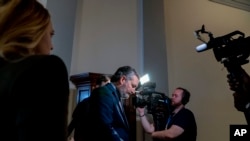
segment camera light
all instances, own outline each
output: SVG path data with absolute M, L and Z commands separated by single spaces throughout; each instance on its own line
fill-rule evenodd
M 149 80 L 149 76 L 150 75 L 147 74 L 143 75 L 140 79 L 140 81 L 141 85 L 142 85 L 147 82 L 149 82 L 150 78 Z

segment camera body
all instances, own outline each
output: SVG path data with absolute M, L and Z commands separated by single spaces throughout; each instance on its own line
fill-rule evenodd
M 250 37 L 245 37 L 245 34 L 240 31 L 237 30 L 228 34 L 214 38 L 212 33 L 205 30 L 204 24 L 200 30 L 196 30 L 195 33 L 196 37 L 203 42 L 204 42 L 204 44 L 199 46 L 196 48 L 197 52 L 201 52 L 209 49 L 213 49 L 214 55 L 217 61 L 222 63 L 227 69 L 230 74 L 236 76 L 236 78 L 241 68 L 241 65 L 247 64 L 249 62 L 248 58 L 250 54 Z M 204 41 L 202 37 L 201 38 L 200 33 L 209 35 L 209 40 L 208 42 Z
M 166 112 L 168 113 L 170 109 L 171 105 L 171 100 L 163 93 L 158 92 L 154 91 L 141 91 L 133 97 L 133 104 L 135 107 L 139 107 L 141 108 L 146 107 L 147 109 L 147 113 L 151 114 L 155 114 L 161 112 Z
M 239 31 L 235 31 L 229 34 L 213 39 L 214 41 L 217 40 L 214 44 L 213 50 L 216 60 L 221 62 L 222 63 L 229 63 L 232 65 L 243 65 L 249 62 L 247 59 L 249 57 L 250 53 L 250 47 L 249 49 L 250 41 L 250 37 L 244 37 L 244 33 L 243 33 Z M 238 36 L 238 38 L 233 39 L 234 36 Z
M 246 86 L 245 88 L 244 82 L 242 65 L 249 63 L 248 57 L 250 56 L 250 37 L 245 37 L 244 33 L 241 32 L 237 30 L 228 34 L 218 37 L 214 38 L 212 33 L 205 30 L 205 26 L 203 25 L 201 29 L 195 31 L 195 36 L 204 43 L 206 43 L 196 47 L 196 52 L 201 52 L 209 49 L 213 49 L 214 55 L 217 61 L 222 63 L 227 69 L 228 73 L 229 73 L 227 77 L 231 80 L 237 80 L 238 82 L 238 87 L 234 91 L 240 95 L 235 98 L 235 101 L 240 102 L 236 105 L 242 104 L 240 103 L 245 104 L 246 103 L 242 101 L 249 100 L 249 92 L 247 96 L 245 96 L 245 92 Z M 246 119 L 248 124 L 250 124 L 250 111 L 245 110 L 244 113 Z M 208 34 L 210 40 L 207 43 L 199 34 L 199 33 L 206 34 Z
M 139 107 L 141 108 L 146 107 L 147 111 L 148 114 L 152 114 L 155 125 L 156 131 L 159 131 L 165 129 L 166 121 L 168 120 L 166 120 L 172 112 L 171 101 L 172 100 L 163 93 L 155 91 L 156 84 L 152 82 L 147 82 L 142 86 L 142 90 L 141 91 L 137 91 L 136 95 L 133 97 L 132 102 L 135 107 Z

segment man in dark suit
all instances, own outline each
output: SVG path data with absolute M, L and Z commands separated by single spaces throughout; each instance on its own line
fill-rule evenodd
M 129 66 L 124 66 L 119 68 L 111 78 L 111 82 L 102 87 L 95 89 L 92 93 L 90 97 L 90 101 L 89 126 L 88 140 L 95 141 L 103 140 L 114 141 L 129 141 L 129 127 L 121 99 L 127 99 L 130 95 L 135 93 L 135 89 L 138 87 L 139 81 L 139 76 L 135 70 Z
M 77 104 L 75 109 L 74 110 L 72 114 L 72 119 L 68 126 L 68 136 L 70 139 L 70 136 L 74 130 L 74 141 L 82 141 L 85 136 L 85 134 L 83 134 L 87 131 L 85 130 L 89 130 L 84 126 L 86 126 L 86 122 L 88 122 L 86 119 L 86 118 L 88 114 L 89 101 L 89 97 L 82 100 L 82 101 Z M 107 84 L 108 83 L 110 83 L 110 79 L 111 79 L 109 75 L 102 75 L 96 79 L 96 84 L 95 88 L 101 87 Z

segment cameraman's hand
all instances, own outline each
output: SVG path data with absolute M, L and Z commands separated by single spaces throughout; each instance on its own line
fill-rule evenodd
M 138 110 L 139 116 L 141 116 L 145 115 L 145 107 L 142 108 L 138 107 L 136 108 L 137 112 Z
M 233 95 L 234 99 L 234 104 L 235 108 L 239 111 L 245 111 L 246 107 L 246 106 L 250 101 L 250 79 L 249 75 L 244 71 L 246 70 L 241 69 L 240 75 L 241 74 L 239 78 L 233 77 L 230 75 L 227 76 L 228 80 L 228 82 L 230 89 L 231 90 L 235 92 Z
M 235 92 L 233 95 L 234 99 L 234 105 L 237 110 L 243 112 L 245 111 L 247 107 L 246 106 L 249 102 L 249 101 L 246 94 L 244 93 L 239 93 Z
M 227 81 L 229 85 L 230 89 L 230 90 L 235 91 L 240 91 L 240 92 L 242 91 L 248 93 L 250 93 L 250 76 L 246 73 L 244 69 L 241 69 L 240 73 L 240 77 L 238 78 L 235 77 L 229 74 L 230 75 L 227 75 L 228 80 Z

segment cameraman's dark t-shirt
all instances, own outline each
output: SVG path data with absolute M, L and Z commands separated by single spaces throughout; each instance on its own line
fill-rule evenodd
M 172 125 L 176 125 L 184 129 L 184 132 L 178 137 L 173 140 L 176 141 L 196 141 L 197 132 L 197 128 L 195 118 L 193 114 L 189 109 L 183 108 L 178 112 L 178 113 L 173 116 L 168 127 L 171 127 Z

